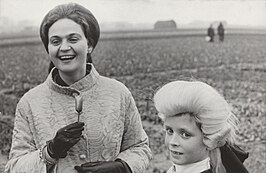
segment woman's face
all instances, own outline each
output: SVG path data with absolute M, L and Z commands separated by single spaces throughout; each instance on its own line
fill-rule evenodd
M 84 75 L 86 72 L 86 63 L 88 48 L 87 40 L 82 29 L 80 25 L 76 23 L 72 20 L 65 18 L 59 20 L 52 25 L 49 29 L 48 36 L 49 41 L 48 45 L 49 55 L 51 60 L 54 64 L 61 74 L 71 76 L 72 75 L 76 77 L 79 75 Z
M 174 164 L 181 165 L 193 163 L 204 160 L 208 156 L 208 152 L 206 147 L 203 143 L 203 135 L 199 128 L 196 124 L 196 121 L 187 114 L 184 114 L 180 116 L 166 117 L 164 124 L 164 127 L 166 131 L 165 142 L 170 152 L 170 158 Z

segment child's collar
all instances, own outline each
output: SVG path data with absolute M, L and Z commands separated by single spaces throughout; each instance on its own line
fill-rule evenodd
M 208 156 L 207 158 L 201 161 L 195 163 L 184 165 L 179 165 L 173 164 L 173 173 L 199 173 L 204 171 L 210 169 L 210 159 Z

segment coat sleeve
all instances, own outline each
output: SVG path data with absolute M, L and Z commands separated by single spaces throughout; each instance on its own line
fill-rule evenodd
M 124 134 L 122 140 L 121 151 L 117 158 L 119 158 L 123 160 L 128 164 L 131 169 L 133 173 L 140 173 L 145 172 L 146 168 L 147 168 L 149 163 L 152 158 L 151 149 L 150 151 L 148 137 L 143 128 L 140 115 L 135 104 L 135 102 L 131 94 L 130 95 L 127 101 L 125 124 Z
M 11 148 L 9 156 L 9 160 L 6 165 L 5 170 L 5 172 L 10 173 L 14 173 L 18 172 L 29 173 L 29 172 L 34 173 L 46 173 L 46 166 L 44 162 L 40 159 L 39 154 L 39 149 L 37 148 L 35 144 L 33 135 L 28 118 L 28 117 L 31 113 L 31 112 L 28 105 L 24 102 L 20 101 L 17 106 L 15 119 L 14 124 L 13 134 Z

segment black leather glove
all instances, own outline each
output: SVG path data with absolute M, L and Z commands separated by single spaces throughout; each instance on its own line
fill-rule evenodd
M 131 169 L 129 167 L 125 161 L 118 159 L 115 161 L 105 161 L 93 162 L 89 162 L 85 163 L 80 166 L 75 166 L 74 168 L 80 173 L 132 173 Z
M 56 159 L 63 158 L 67 156 L 67 151 L 73 146 L 80 140 L 82 135 L 82 131 L 84 130 L 84 123 L 82 122 L 76 122 L 71 124 L 70 124 L 58 130 L 55 137 L 52 140 L 48 141 L 47 142 L 47 149 L 48 153 L 52 158 Z

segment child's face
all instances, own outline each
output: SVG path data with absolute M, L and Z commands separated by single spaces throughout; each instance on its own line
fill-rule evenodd
M 203 143 L 203 135 L 199 128 L 196 124 L 196 121 L 189 116 L 191 115 L 185 114 L 184 115 L 178 116 L 168 117 L 165 119 L 164 126 L 166 133 L 165 142 L 170 152 L 170 158 L 174 164 L 181 165 L 193 163 L 204 160 L 208 156 L 208 152 L 206 147 Z

